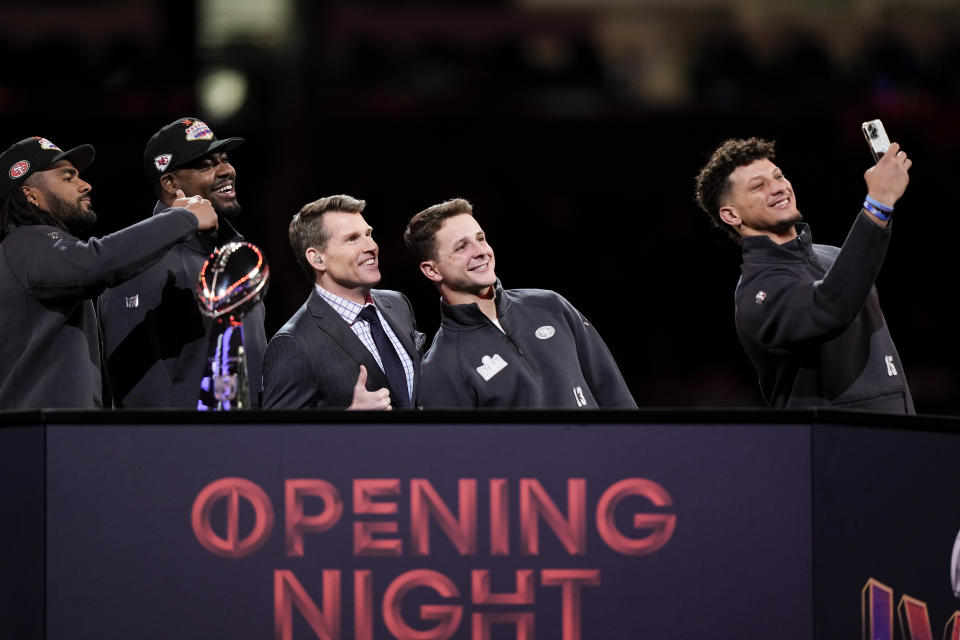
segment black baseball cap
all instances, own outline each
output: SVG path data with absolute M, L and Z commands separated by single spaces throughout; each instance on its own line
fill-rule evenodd
M 16 187 L 20 185 L 33 173 L 44 170 L 53 164 L 64 159 L 69 160 L 80 173 L 94 161 L 95 149 L 88 144 L 78 146 L 65 152 L 49 140 L 41 137 L 30 137 L 15 143 L 0 155 L 0 170 L 2 174 L 0 181 L 0 198 L 4 198 Z
M 218 140 L 208 125 L 196 117 L 186 117 L 178 119 L 163 127 L 152 136 L 146 146 L 143 158 L 143 166 L 145 174 L 149 179 L 154 179 L 181 166 L 215 151 L 227 151 L 236 147 L 244 142 L 243 138 L 236 137 Z

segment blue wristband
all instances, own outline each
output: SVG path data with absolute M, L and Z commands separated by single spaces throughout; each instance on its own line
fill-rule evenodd
M 889 212 L 886 214 L 873 206 L 869 199 L 864 201 L 863 208 L 868 212 L 884 222 L 889 221 L 890 217 Z
M 883 212 L 888 214 L 893 213 L 895 207 L 885 205 L 879 202 L 867 195 L 865 201 L 872 205 L 875 208 Z

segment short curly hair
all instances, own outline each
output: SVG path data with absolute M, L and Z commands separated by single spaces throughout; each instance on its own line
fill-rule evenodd
M 775 156 L 775 143 L 755 137 L 747 139 L 728 139 L 715 150 L 706 164 L 697 175 L 695 191 L 697 203 L 707 215 L 713 225 L 722 230 L 739 243 L 740 235 L 720 218 L 719 211 L 732 186 L 730 175 L 739 167 L 748 165 L 757 160 L 772 160 Z

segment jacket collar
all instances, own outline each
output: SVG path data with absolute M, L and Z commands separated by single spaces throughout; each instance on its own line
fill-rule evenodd
M 313 287 L 307 301 L 307 308 L 315 320 L 317 326 L 328 333 L 360 363 L 366 363 L 365 359 L 372 356 L 347 323 L 327 301 Z M 416 365 L 420 362 L 420 351 L 415 342 L 415 336 L 404 332 L 395 316 L 391 299 L 379 290 L 373 288 L 370 292 L 370 297 L 375 305 L 380 311 Z
M 476 303 L 453 305 L 448 304 L 441 298 L 441 307 L 442 325 L 451 328 L 486 326 L 489 320 Z M 504 293 L 501 282 L 498 278 L 495 284 L 495 302 L 498 317 L 502 321 L 509 314 L 510 300 Z
M 813 251 L 812 233 L 807 223 L 800 222 L 795 225 L 797 237 L 783 244 L 778 244 L 765 235 L 744 237 L 741 242 L 742 248 L 743 261 L 764 261 L 803 260 L 804 255 L 812 255 Z

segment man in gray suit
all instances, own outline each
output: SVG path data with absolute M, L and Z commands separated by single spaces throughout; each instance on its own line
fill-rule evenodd
M 329 408 L 334 409 L 385 410 L 415 407 L 423 337 L 416 329 L 414 314 L 408 299 L 400 292 L 372 289 L 380 280 L 377 245 L 372 238 L 372 229 L 361 215 L 366 202 L 346 195 L 334 195 L 307 204 L 293 218 L 289 227 L 290 244 L 302 269 L 314 288 L 307 300 L 268 343 L 263 362 L 263 409 Z

